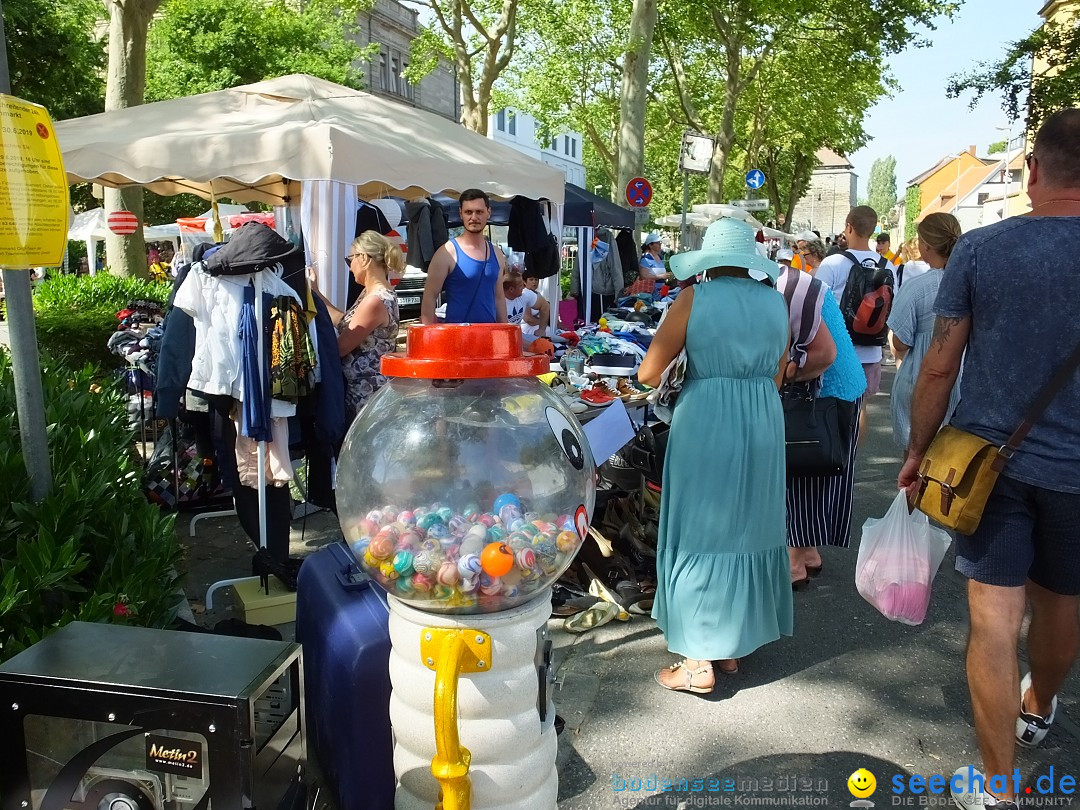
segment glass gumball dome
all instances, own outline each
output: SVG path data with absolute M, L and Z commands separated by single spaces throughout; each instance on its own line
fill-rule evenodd
M 406 354 L 385 355 L 382 368 L 389 381 L 373 396 L 347 433 L 337 467 L 337 505 L 343 535 L 363 569 L 383 588 L 412 607 L 433 612 L 465 614 L 505 610 L 527 602 L 549 587 L 569 565 L 586 535 L 595 500 L 595 465 L 575 415 L 535 375 L 549 371 L 547 357 L 522 354 L 520 329 L 511 325 L 411 326 Z

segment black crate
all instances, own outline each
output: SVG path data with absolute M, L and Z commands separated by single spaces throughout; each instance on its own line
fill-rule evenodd
M 76 622 L 0 665 L 0 734 L 6 753 L 0 760 L 0 806 L 5 810 L 62 810 L 105 807 L 138 810 L 232 810 L 292 807 L 302 789 L 305 760 L 301 650 L 298 644 L 227 636 Z

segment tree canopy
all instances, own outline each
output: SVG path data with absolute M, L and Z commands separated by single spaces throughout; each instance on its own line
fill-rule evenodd
M 894 156 L 890 155 L 884 158 L 877 159 L 873 162 L 869 176 L 867 188 L 868 204 L 877 212 L 879 220 L 891 223 L 890 218 L 898 200 L 896 173 L 896 160 Z
M 95 0 L 3 0 L 3 18 L 7 41 L 11 91 L 15 95 L 46 107 L 56 120 L 102 112 L 104 108 L 104 72 L 106 61 L 105 43 L 95 35 L 95 26 L 104 16 L 104 8 Z
M 159 100 L 208 92 L 293 73 L 306 73 L 358 89 L 362 87 L 361 75 L 352 64 L 368 56 L 367 51 L 348 36 L 356 30 L 357 13 L 369 4 L 359 0 L 312 0 L 299 6 L 286 0 L 256 3 L 245 0 L 168 0 L 160 16 L 152 22 L 149 33 L 146 100 Z
M 1035 132 L 1046 117 L 1055 111 L 1080 104 L 1080 14 L 1068 22 L 1048 23 L 1010 46 L 1003 58 L 995 62 L 981 62 L 972 71 L 952 76 L 947 86 L 948 97 L 953 98 L 972 92 L 972 108 L 986 95 L 996 93 L 1001 95 L 1003 108 L 1012 123 L 1024 117 L 1027 131 Z

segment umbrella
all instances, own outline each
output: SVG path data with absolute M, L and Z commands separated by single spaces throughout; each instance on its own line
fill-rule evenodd
M 501 199 L 519 195 L 562 203 L 565 177 L 562 171 L 466 129 L 441 116 L 301 73 L 229 89 L 153 103 L 60 122 L 55 127 L 70 183 L 90 181 L 112 187 L 141 185 L 159 194 L 196 193 L 208 199 L 215 196 L 277 204 L 299 195 L 299 181 L 330 180 L 357 186 L 358 195 L 367 199 L 396 194 L 411 198 L 442 191 L 455 194 L 473 186 Z

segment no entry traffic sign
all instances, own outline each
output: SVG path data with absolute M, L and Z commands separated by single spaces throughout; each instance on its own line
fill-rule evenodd
M 629 181 L 626 187 L 625 194 L 626 200 L 632 207 L 639 208 L 646 207 L 650 204 L 653 191 L 650 183 L 644 177 L 635 177 Z

